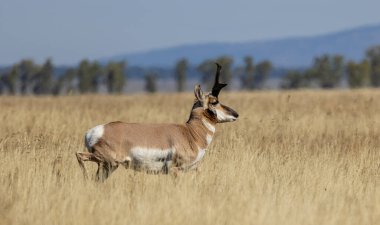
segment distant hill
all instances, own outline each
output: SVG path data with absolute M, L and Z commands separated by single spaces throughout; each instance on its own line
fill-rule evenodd
M 310 65 L 314 57 L 325 53 L 338 54 L 342 54 L 347 59 L 359 60 L 363 58 L 366 50 L 369 47 L 380 43 L 380 24 L 373 26 L 366 26 L 338 32 L 310 37 L 298 37 L 274 40 L 256 41 L 237 43 L 216 43 L 194 44 L 185 45 L 131 54 L 120 55 L 102 59 L 101 61 L 105 62 L 109 60 L 127 60 L 129 65 L 136 66 L 141 66 L 172 67 L 178 59 L 185 57 L 194 65 L 198 64 L 206 59 L 213 58 L 223 55 L 228 55 L 234 57 L 238 62 L 242 60 L 244 56 L 251 55 L 257 60 L 270 59 L 276 67 L 290 68 L 299 67 L 305 67 Z

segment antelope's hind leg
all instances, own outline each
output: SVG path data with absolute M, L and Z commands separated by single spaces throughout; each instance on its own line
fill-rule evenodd
M 111 174 L 113 172 L 118 168 L 118 163 L 104 162 L 99 162 L 98 165 L 98 169 L 96 175 L 96 181 L 100 182 L 104 182 Z

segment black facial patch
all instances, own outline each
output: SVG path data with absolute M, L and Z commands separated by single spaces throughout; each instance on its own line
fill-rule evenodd
M 209 109 L 206 110 L 209 115 L 213 117 L 216 117 L 216 112 L 213 111 Z
M 223 105 L 223 108 L 231 115 L 232 115 L 237 118 L 239 117 L 238 113 L 232 109 L 230 107 L 226 106 Z

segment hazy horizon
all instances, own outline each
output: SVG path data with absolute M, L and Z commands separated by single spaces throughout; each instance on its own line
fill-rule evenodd
M 52 2 L 47 0 L 27 1 L 20 1 L 2 0 L 0 4 L 0 65 L 5 65 L 13 63 L 23 58 L 31 58 L 40 63 L 50 56 L 54 63 L 60 65 L 76 64 L 80 60 L 84 58 L 95 59 L 128 53 L 132 53 L 187 44 L 193 44 L 215 42 L 236 42 L 275 39 L 303 36 L 314 36 L 362 26 L 380 24 L 380 16 L 377 12 L 380 2 L 367 0 L 359 2 L 341 0 L 332 2 L 326 0 L 320 1 L 311 1 L 291 0 L 286 2 L 276 1 L 209 1 L 205 2 L 198 0 L 190 2 L 180 1 L 151 2 L 145 1 L 134 2 L 114 1 L 107 2 L 95 1 L 78 1 L 70 0 L 63 2 Z

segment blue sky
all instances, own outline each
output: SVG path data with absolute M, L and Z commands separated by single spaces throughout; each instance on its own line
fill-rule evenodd
M 107 1 L 87 0 L 0 0 L 0 65 L 6 65 L 17 61 L 23 58 L 31 58 L 40 62 L 51 56 L 54 63 L 61 65 L 75 64 L 84 58 L 94 59 L 103 57 L 167 47 L 190 43 L 219 42 L 237 42 L 251 40 L 274 39 L 292 36 L 311 36 L 364 25 L 380 23 L 380 1 L 370 0 L 270 0 L 260 1 L 250 0 L 219 1 L 195 0 L 155 0 L 150 1 L 142 0 L 111 0 Z

